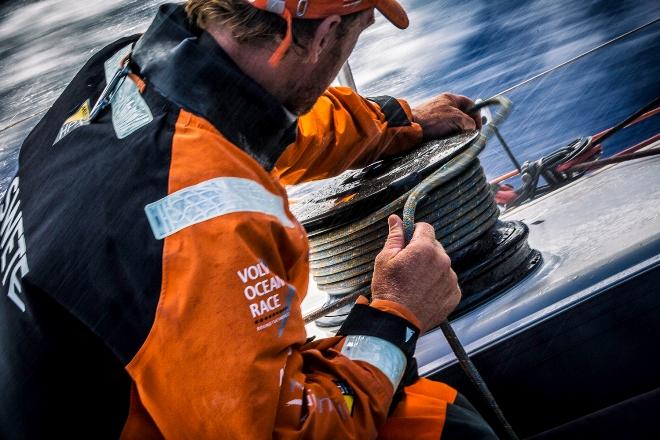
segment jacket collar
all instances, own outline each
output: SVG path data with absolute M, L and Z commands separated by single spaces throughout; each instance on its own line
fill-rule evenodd
M 210 121 L 227 139 L 253 157 L 262 166 L 269 172 L 286 147 L 295 141 L 297 125 L 279 102 L 257 83 L 245 75 L 210 35 L 190 27 L 182 5 L 167 4 L 160 7 L 159 12 L 147 31 L 137 43 L 131 59 L 137 66 L 142 77 L 161 94 L 179 106 Z

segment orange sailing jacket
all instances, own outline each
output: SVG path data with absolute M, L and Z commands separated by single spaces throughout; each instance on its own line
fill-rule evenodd
M 166 4 L 144 36 L 123 39 L 105 48 L 89 61 L 23 144 L 18 171 L 1 205 L 4 291 L 0 309 L 2 347 L 8 347 L 0 385 L 4 392 L 0 414 L 0 437 L 56 435 L 127 438 L 374 438 L 386 418 L 393 392 L 393 381 L 373 364 L 340 355 L 344 336 L 307 343 L 300 307 L 308 282 L 308 248 L 305 231 L 290 213 L 283 185 L 331 176 L 408 148 L 421 139 L 421 128 L 412 121 L 407 103 L 383 96 L 369 101 L 344 88 L 328 89 L 311 112 L 295 122 L 273 98 L 243 73 L 208 35 L 188 26 L 182 7 Z M 384 301 L 360 310 L 389 330 L 379 335 L 410 356 L 417 337 L 416 319 L 402 306 Z M 108 83 L 114 83 L 112 102 L 89 122 L 90 109 Z M 128 58 L 131 75 L 112 81 Z

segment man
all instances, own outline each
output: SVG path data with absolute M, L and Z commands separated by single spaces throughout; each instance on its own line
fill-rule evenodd
M 171 438 L 451 438 L 461 434 L 485 439 L 494 436 L 474 410 L 446 385 L 415 379 L 414 348 L 419 333 L 441 323 L 460 300 L 460 292 L 448 258 L 428 224 L 418 224 L 412 242 L 405 248 L 401 220 L 392 216 L 387 244 L 377 259 L 370 305 L 363 297 L 337 337 L 307 343 L 300 307 L 308 281 L 308 249 L 305 232 L 288 210 L 284 185 L 329 176 L 411 147 L 421 140 L 477 127 L 474 117 L 464 113 L 472 102 L 462 97 L 445 94 L 412 112 L 405 102 L 383 97 L 369 101 L 344 88 L 325 90 L 355 45 L 359 34 L 373 22 L 374 5 L 399 27 L 408 25 L 404 11 L 392 0 L 349 2 L 338 0 L 287 2 L 252 0 L 192 0 L 186 6 L 164 5 L 144 36 L 124 38 L 101 50 L 88 62 L 25 141 L 20 154 L 19 169 L 0 206 L 1 269 L 5 291 L 0 304 L 2 343 L 0 437 Z

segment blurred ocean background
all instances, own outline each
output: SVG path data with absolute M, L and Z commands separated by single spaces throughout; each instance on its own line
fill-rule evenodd
M 485 99 L 631 30 L 660 17 L 660 0 L 503 0 L 493 1 L 471 0 L 456 2 L 441 0 L 403 0 L 410 13 L 411 26 L 408 31 L 396 32 L 383 17 L 360 43 L 352 59 L 358 87 L 365 94 L 388 93 L 409 99 L 414 106 L 439 92 L 449 90 L 475 98 Z M 506 94 L 514 103 L 513 113 L 500 129 L 520 162 L 536 159 L 578 137 L 596 133 L 615 124 L 660 95 L 660 22 Z M 655 134 L 660 126 L 658 118 L 651 118 L 644 123 L 612 137 L 604 146 L 606 156 Z M 495 177 L 514 168 L 495 140 L 480 157 L 488 176 Z
M 411 27 L 405 31 L 397 30 L 381 16 L 363 35 L 350 60 L 359 91 L 365 96 L 385 94 L 406 98 L 414 105 L 442 91 L 451 91 L 475 98 L 486 98 L 632 29 L 660 17 L 660 0 L 500 0 L 495 2 L 483 0 L 401 0 L 410 15 Z M 20 0 L 0 3 L 0 191 L 4 190 L 16 167 L 16 160 L 21 142 L 85 61 L 98 49 L 119 37 L 144 31 L 162 1 L 108 0 Z M 660 94 L 660 22 L 508 94 L 515 106 L 513 114 L 500 130 L 521 161 L 533 159 L 580 136 L 593 134 L 614 124 Z M 652 118 L 632 129 L 625 130 L 607 141 L 605 153 L 609 154 L 655 133 L 659 125 L 657 118 Z M 497 144 L 493 142 L 481 157 L 489 178 L 510 170 L 512 166 Z

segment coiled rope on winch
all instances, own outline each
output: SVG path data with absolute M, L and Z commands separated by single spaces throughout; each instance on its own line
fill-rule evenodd
M 429 195 L 420 205 L 417 219 L 432 225 L 436 231 L 437 238 L 441 241 L 447 252 L 454 255 L 467 244 L 491 228 L 497 221 L 499 211 L 494 201 L 479 161 L 475 159 L 460 175 Z M 335 231 L 310 238 L 312 250 L 310 258 L 311 271 L 319 288 L 332 295 L 342 295 L 370 283 L 375 257 L 382 248 L 388 234 L 387 225 L 381 220 L 353 234 L 339 234 Z
M 500 123 L 508 113 L 510 104 L 507 98 L 498 97 L 480 103 L 475 111 L 482 107 L 497 104 L 502 108 L 490 125 L 486 125 L 482 131 L 464 151 L 446 163 L 425 181 L 374 212 L 340 227 L 309 232 L 311 254 L 310 259 L 311 271 L 319 288 L 330 295 L 330 303 L 305 317 L 305 322 L 315 321 L 344 307 L 340 314 L 345 316 L 355 299 L 362 294 L 368 295 L 374 261 L 387 236 L 387 225 L 383 220 L 393 213 L 399 212 L 406 220 L 404 205 L 419 202 L 417 221 L 427 222 L 433 225 L 438 239 L 450 255 L 464 293 L 464 300 L 459 308 L 476 304 L 478 298 L 465 299 L 477 290 L 482 290 L 480 297 L 484 298 L 490 293 L 523 276 L 525 271 L 514 276 L 512 270 L 534 257 L 526 243 L 527 227 L 521 223 L 513 222 L 515 228 L 510 228 L 505 234 L 517 236 L 509 240 L 487 259 L 481 258 L 486 254 L 491 254 L 491 249 L 484 249 L 483 240 L 477 241 L 499 224 L 499 212 L 477 157 L 493 132 L 492 125 Z M 425 182 L 432 178 L 440 183 L 424 193 L 424 200 L 417 199 Z M 475 253 L 475 246 L 479 252 L 477 263 L 461 264 L 463 259 Z M 341 324 L 332 320 L 328 323 L 319 321 L 318 325 L 332 327 Z M 484 280 L 484 274 L 497 272 L 501 272 L 498 279 L 491 277 Z M 492 239 L 501 245 L 503 240 L 501 234 Z
M 493 119 L 463 151 L 447 161 L 413 188 L 367 216 L 340 227 L 310 232 L 310 263 L 314 277 L 320 288 L 330 294 L 330 303 L 304 318 L 306 322 L 314 321 L 334 312 L 337 319 L 329 319 L 329 326 L 339 325 L 359 295 L 369 296 L 374 259 L 387 235 L 387 228 L 383 220 L 392 213 L 402 212 L 407 242 L 413 235 L 415 220 L 431 223 L 436 231 L 436 235 L 452 258 L 452 265 L 459 274 L 459 281 L 464 292 L 470 280 L 479 279 L 484 274 L 499 273 L 500 279 L 489 278 L 481 285 L 488 285 L 488 292 L 504 287 L 528 273 L 531 267 L 528 261 L 541 258 L 527 246 L 526 239 L 527 230 L 524 225 L 515 223 L 506 236 L 497 226 L 499 213 L 477 157 L 482 151 L 493 132 L 493 128 L 507 117 L 512 103 L 506 98 L 499 96 L 477 104 L 470 112 L 475 112 L 483 107 L 497 105 L 498 109 Z M 440 326 L 462 368 L 484 399 L 508 436 L 513 439 L 517 438 L 485 383 L 472 363 L 450 325 L 446 322 Z M 476 264 L 472 260 L 462 271 L 456 270 L 456 262 L 472 251 L 486 253 L 489 258 L 478 258 Z M 494 236 L 495 246 L 484 245 L 489 234 Z M 512 267 L 525 266 L 516 276 L 511 275 Z M 506 267 L 506 273 L 499 266 Z M 506 239 L 513 235 L 516 239 Z
M 487 141 L 493 133 L 492 125 L 497 126 L 507 117 L 512 103 L 507 98 L 500 96 L 478 104 L 468 112 L 472 113 L 482 107 L 496 104 L 500 106 L 491 123 L 485 126 L 477 140 L 463 153 L 440 168 L 414 188 L 406 200 L 403 211 L 403 219 L 406 243 L 411 240 L 415 227 L 415 211 L 420 201 L 426 197 L 428 193 L 457 175 L 477 157 L 485 147 Z M 457 358 L 462 369 L 484 398 L 507 434 L 512 439 L 518 439 L 518 437 L 505 417 L 501 409 L 478 371 L 474 365 L 448 321 L 444 321 L 440 326 L 441 330 Z

